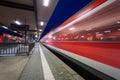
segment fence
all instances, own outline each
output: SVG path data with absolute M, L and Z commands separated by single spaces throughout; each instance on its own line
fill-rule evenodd
M 31 51 L 35 44 L 36 43 L 0 43 L 0 56 L 15 56 L 19 55 L 17 56 L 22 55 L 29 55 L 30 51 Z

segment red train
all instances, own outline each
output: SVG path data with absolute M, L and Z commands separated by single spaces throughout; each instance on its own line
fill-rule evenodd
M 82 10 L 81 10 L 57 28 L 48 33 L 48 34 L 40 40 L 46 43 L 44 44 L 50 48 L 63 52 L 64 54 L 73 58 L 101 72 L 117 80 L 120 80 L 120 0 L 97 0 L 93 3 L 92 3 Z

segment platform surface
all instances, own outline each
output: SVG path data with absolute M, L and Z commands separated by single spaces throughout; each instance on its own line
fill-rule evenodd
M 30 56 L 10 56 L 0 57 L 0 80 L 85 80 L 73 70 L 57 57 L 54 54 L 41 44 L 40 43 L 36 43 L 34 48 L 33 49 L 30 53 Z
M 51 52 L 49 50 L 39 43 L 36 43 L 35 47 L 33 51 L 33 53 L 30 58 L 30 59 L 26 65 L 23 71 L 20 76 L 19 80 L 85 80 L 80 76 L 73 70 L 58 58 Z

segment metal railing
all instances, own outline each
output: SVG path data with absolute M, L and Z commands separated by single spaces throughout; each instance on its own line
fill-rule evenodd
M 0 43 L 0 56 L 14 56 L 25 55 L 29 55 L 30 51 L 31 51 L 35 44 L 36 43 Z

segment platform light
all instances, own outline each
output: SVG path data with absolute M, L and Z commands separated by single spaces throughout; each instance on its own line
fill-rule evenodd
M 38 37 L 37 33 L 35 36 L 36 37 Z
M 71 28 L 68 29 L 70 30 L 74 30 L 76 28 L 73 27 Z
M 39 29 L 39 31 L 42 31 L 42 29 Z
M 13 21 L 18 25 L 21 25 L 21 23 L 17 20 Z
M 43 4 L 46 8 L 49 4 L 49 0 L 44 0 Z
M 4 26 L 2 26 L 3 28 L 8 29 L 8 27 Z
M 42 22 L 41 20 L 40 25 L 43 26 L 44 24 L 43 20 Z

